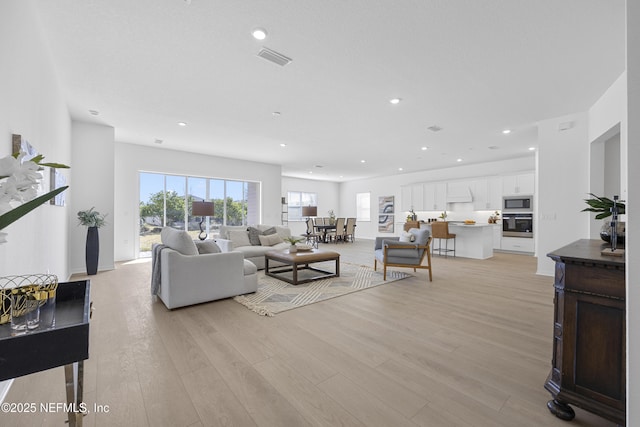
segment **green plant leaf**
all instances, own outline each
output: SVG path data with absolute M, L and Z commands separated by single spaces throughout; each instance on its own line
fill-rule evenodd
M 0 231 L 36 208 L 67 189 L 69 186 L 64 186 L 36 198 L 19 206 L 0 216 Z
M 55 168 L 63 168 L 68 169 L 71 168 L 67 165 L 66 165 L 59 163 L 38 163 L 39 165 L 44 166 Z

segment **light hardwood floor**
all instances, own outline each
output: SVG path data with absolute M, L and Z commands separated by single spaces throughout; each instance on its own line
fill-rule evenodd
M 545 407 L 549 394 L 542 388 L 550 367 L 553 305 L 552 277 L 535 276 L 535 257 L 500 253 L 487 261 L 433 257 L 433 282 L 428 282 L 427 271 L 418 271 L 414 277 L 268 317 L 258 316 L 230 299 L 171 311 L 149 297 L 150 265 L 148 259 L 118 264 L 116 269 L 91 276 L 91 293 L 96 309 L 90 327 L 90 358 L 85 364 L 85 399 L 91 411 L 94 404 L 108 406 L 109 413 L 90 413 L 84 420 L 84 426 L 370 426 L 612 426 L 608 421 L 576 408 L 576 419 L 569 424 L 552 416 Z M 6 402 L 65 402 L 63 368 L 58 368 L 16 379 Z M 65 414 L 36 412 L 28 414 L 0 414 L 0 426 L 64 426 Z M 358 239 L 355 244 L 320 245 L 341 252 L 343 261 L 373 265 L 373 241 Z

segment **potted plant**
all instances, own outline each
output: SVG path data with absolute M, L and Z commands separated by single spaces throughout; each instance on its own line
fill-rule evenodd
M 97 271 L 99 255 L 99 238 L 98 229 L 106 224 L 105 218 L 107 214 L 101 214 L 93 207 L 88 210 L 80 211 L 77 214 L 79 225 L 86 226 L 88 227 L 87 233 L 85 257 L 87 273 L 89 275 L 95 275 Z
M 336 218 L 335 214 L 333 210 L 329 210 L 328 213 L 329 215 L 330 225 L 335 225 L 336 221 Z
M 597 213 L 594 219 L 605 219 L 611 216 L 614 205 L 614 200 L 604 197 L 597 196 L 592 193 L 588 193 L 593 197 L 584 200 L 589 207 L 582 210 L 582 212 L 588 211 Z M 610 242 L 611 240 L 611 221 L 605 220 L 601 229 L 600 234 L 603 241 Z M 618 221 L 617 226 L 617 240 L 619 243 L 624 244 L 625 236 L 625 223 L 621 221 Z M 620 215 L 625 213 L 625 206 L 624 201 L 617 200 L 617 196 L 614 196 L 615 204 L 619 210 L 616 212 Z
M 289 252 L 290 253 L 296 253 L 297 251 L 296 243 L 300 242 L 305 239 L 291 236 L 283 239 L 284 240 L 290 243 Z

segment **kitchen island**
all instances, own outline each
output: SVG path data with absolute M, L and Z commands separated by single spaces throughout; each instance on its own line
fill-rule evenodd
M 456 256 L 461 257 L 479 259 L 487 259 L 493 257 L 493 224 L 484 223 L 466 224 L 462 221 L 451 221 L 449 224 L 449 232 L 456 235 Z M 430 223 L 421 223 L 421 228 L 431 228 Z M 432 248 L 437 244 L 434 239 L 431 244 Z M 449 248 L 452 248 L 453 242 L 449 242 Z

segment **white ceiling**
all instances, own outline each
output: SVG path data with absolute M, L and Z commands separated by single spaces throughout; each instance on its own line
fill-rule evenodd
M 285 176 L 340 181 L 395 174 L 401 166 L 407 172 L 534 155 L 527 149 L 536 144 L 536 121 L 587 110 L 625 69 L 624 0 L 244 0 L 240 1 L 186 0 L 34 0 L 73 119 L 114 126 L 116 141 L 280 164 Z M 283 68 L 255 56 L 263 45 L 294 59 Z M 265 27 L 269 36 L 262 42 L 251 37 L 251 29 Z M 398 106 L 388 103 L 393 96 L 403 98 Z M 426 129 L 434 124 L 443 128 L 437 134 Z M 505 127 L 514 130 L 508 135 L 501 134 Z M 93 117 L 88 110 L 100 111 Z

